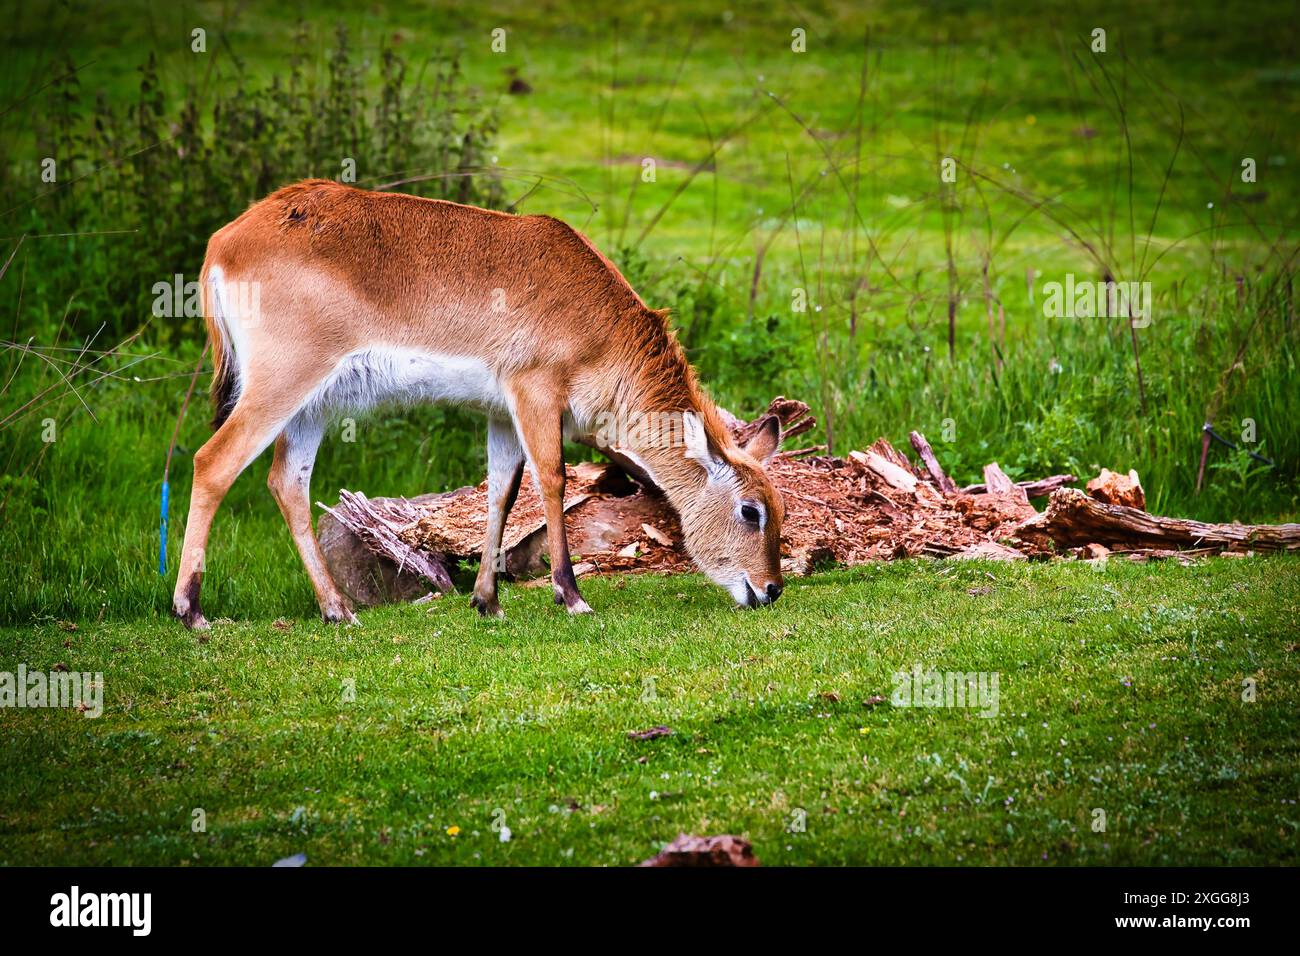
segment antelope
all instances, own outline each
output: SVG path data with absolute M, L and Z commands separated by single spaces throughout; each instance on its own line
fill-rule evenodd
M 554 599 L 571 613 L 591 612 L 577 587 L 565 533 L 563 439 L 590 435 L 612 408 L 680 419 L 677 441 L 631 441 L 616 450 L 650 476 L 679 516 L 685 545 L 697 567 L 745 607 L 770 604 L 783 592 L 779 540 L 785 505 L 764 470 L 780 443 L 779 422 L 771 416 L 743 448 L 735 442 L 695 375 L 663 312 L 649 309 L 612 263 L 582 234 L 550 216 L 508 214 L 445 201 L 357 189 L 327 180 L 309 180 L 279 189 L 212 235 L 200 276 L 205 322 L 214 360 L 212 387 L 215 433 L 194 456 L 191 498 L 174 598 L 173 612 L 188 628 L 207 628 L 199 600 L 205 550 L 214 513 L 236 477 L 274 442 L 268 485 L 292 534 L 326 622 L 356 622 L 353 607 L 331 578 L 312 527 L 309 488 L 314 461 L 330 416 L 392 402 L 457 402 L 487 413 L 488 510 L 483 554 L 470 603 L 483 615 L 501 617 L 496 575 L 503 530 L 527 464 L 543 502 Z

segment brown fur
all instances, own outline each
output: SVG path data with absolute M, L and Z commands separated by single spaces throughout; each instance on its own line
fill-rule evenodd
M 684 457 L 681 448 L 644 449 L 644 457 L 682 517 L 688 546 L 705 571 L 747 572 L 754 588 L 779 582 L 779 532 L 783 506 L 757 459 L 735 445 L 707 394 L 701 389 L 664 312 L 649 309 L 612 263 L 576 230 L 548 216 L 516 216 L 443 201 L 360 190 L 329 181 L 311 180 L 283 188 L 253 206 L 211 238 L 203 271 L 205 314 L 216 365 L 212 390 L 219 431 L 197 456 L 191 518 L 198 552 L 204 547 L 212 512 L 247 460 L 276 438 L 317 386 L 350 354 L 365 348 L 407 349 L 483 362 L 510 403 L 512 418 L 547 502 L 557 597 L 571 609 L 585 609 L 568 565 L 560 512 L 563 490 L 560 418 L 568 409 L 624 409 L 695 414 L 702 424 L 711 454 L 732 469 L 734 489 L 715 487 L 700 464 Z M 240 332 L 246 339 L 237 365 L 224 323 L 214 318 L 207 279 L 217 265 L 228 282 L 257 282 L 261 291 L 261 320 Z M 306 477 L 300 490 L 290 482 L 274 486 L 326 614 L 347 604 L 320 567 L 309 517 L 303 530 Z M 731 490 L 763 505 L 768 516 L 766 532 L 736 527 Z M 475 599 L 495 606 L 495 578 L 481 575 Z M 197 595 L 177 589 L 177 613 L 197 612 Z M 294 447 L 277 445 L 277 460 L 294 456 Z M 492 309 L 497 295 L 504 295 L 504 311 Z

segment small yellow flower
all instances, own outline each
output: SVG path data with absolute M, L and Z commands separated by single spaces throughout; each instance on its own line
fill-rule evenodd
M 460 831 L 459 826 L 454 825 L 446 828 L 446 833 L 450 836 L 454 837 L 458 835 Z
M 1036 115 L 1031 114 L 1026 117 L 1026 123 L 1031 126 L 1036 125 Z
M 861 727 L 859 733 L 864 736 L 870 732 L 870 727 Z

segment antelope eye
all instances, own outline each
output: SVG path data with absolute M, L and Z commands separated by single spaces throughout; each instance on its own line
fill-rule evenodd
M 757 525 L 760 520 L 760 514 L 758 510 L 755 506 L 747 504 L 742 504 L 740 510 L 741 518 L 750 523 Z

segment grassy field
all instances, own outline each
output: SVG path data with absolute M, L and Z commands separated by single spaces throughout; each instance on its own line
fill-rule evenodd
M 8 771 L 0 779 L 0 863 L 264 864 L 300 852 L 312 863 L 627 865 L 652 855 L 679 832 L 744 833 L 767 864 L 1296 864 L 1300 674 L 1293 622 L 1300 611 L 1295 559 L 1219 560 L 1190 567 L 906 563 L 830 573 L 792 583 L 781 602 L 766 612 L 743 613 L 699 578 L 599 580 L 585 586 L 598 615 L 573 620 L 553 606 L 546 590 L 508 588 L 505 622 L 481 622 L 458 597 L 431 606 L 371 611 L 352 629 L 263 617 L 219 622 L 205 642 L 167 620 L 0 630 L 0 656 L 103 674 L 105 714 L 93 720 L 71 711 L 0 710 Z M 999 674 L 998 712 L 894 707 L 892 674 L 914 667 Z M 628 734 L 660 724 L 673 735 L 636 742 Z M 1256 700 L 1242 700 L 1246 678 L 1257 681 Z M 195 809 L 205 812 L 206 831 L 192 831 Z

